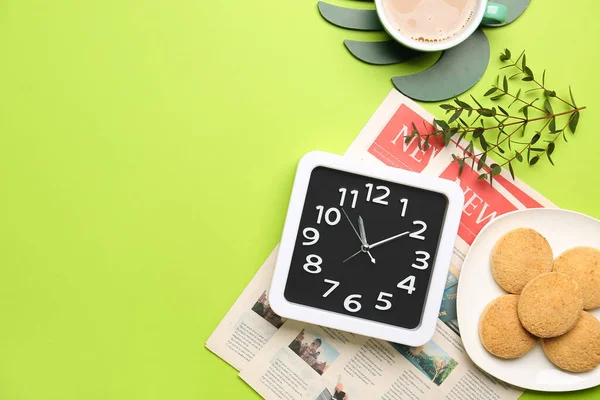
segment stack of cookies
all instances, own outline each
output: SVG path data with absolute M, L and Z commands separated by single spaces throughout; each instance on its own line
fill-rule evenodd
M 491 256 L 491 268 L 495 281 L 508 293 L 497 298 L 487 305 L 480 318 L 479 333 L 482 344 L 492 354 L 503 359 L 514 359 L 522 356 L 534 348 L 540 337 L 543 350 L 550 361 L 559 368 L 572 372 L 590 371 L 600 364 L 600 321 L 585 311 L 600 307 L 600 251 L 590 247 L 576 247 L 568 250 L 553 260 L 553 252 L 547 240 L 536 230 L 521 227 L 506 234 L 494 246 Z

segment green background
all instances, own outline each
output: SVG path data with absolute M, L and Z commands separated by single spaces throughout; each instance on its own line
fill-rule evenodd
M 0 8 L 0 399 L 159 399 L 258 398 L 230 367 L 204 348 L 205 341 L 279 239 L 296 162 L 306 152 L 316 149 L 342 154 L 390 90 L 390 76 L 413 73 L 436 61 L 433 54 L 412 65 L 376 67 L 357 62 L 342 46 L 343 39 L 380 39 L 382 34 L 344 31 L 321 20 L 314 1 L 140 0 L 4 0 Z M 597 57 L 597 1 L 534 0 L 523 18 L 505 29 L 487 29 L 494 57 L 483 79 L 470 93 L 483 94 L 497 73 L 499 51 L 508 46 L 516 53 L 525 48 L 533 71 L 548 68 L 547 82 L 562 95 L 571 83 L 578 105 L 586 105 L 577 137 L 556 147 L 554 169 L 544 160 L 533 168 L 519 168 L 516 174 L 559 206 L 600 217 L 597 153 L 598 100 Z M 599 398 L 599 389 L 569 396 L 552 395 L 548 398 Z M 440 110 L 433 104 L 424 107 L 441 117 Z M 526 399 L 547 398 L 541 394 L 527 394 Z

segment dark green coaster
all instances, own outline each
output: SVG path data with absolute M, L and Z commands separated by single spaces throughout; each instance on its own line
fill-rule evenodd
M 351 40 L 345 40 L 344 44 L 353 56 L 366 63 L 377 65 L 385 65 L 401 63 L 411 60 L 423 54 L 406 47 L 393 40 L 373 42 L 366 42 Z
M 392 77 L 392 82 L 399 91 L 412 99 L 430 102 L 440 101 L 455 97 L 469 89 L 481 79 L 487 67 L 490 56 L 490 48 L 488 39 L 483 30 L 479 29 L 461 44 L 444 52 L 436 64 L 424 71 L 413 75 Z
M 318 1 L 318 9 L 323 18 L 332 24 L 342 28 L 367 31 L 379 31 L 383 30 L 383 27 L 379 20 L 375 10 L 361 10 L 337 6 L 322 1 Z

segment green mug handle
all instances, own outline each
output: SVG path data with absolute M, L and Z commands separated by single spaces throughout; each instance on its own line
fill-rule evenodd
M 508 11 L 506 5 L 490 2 L 488 2 L 482 21 L 482 24 L 499 24 L 504 23 L 507 19 L 507 15 Z

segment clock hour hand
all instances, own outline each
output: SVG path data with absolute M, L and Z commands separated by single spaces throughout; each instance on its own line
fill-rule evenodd
M 342 210 L 344 214 L 354 231 L 356 235 L 359 239 L 360 241 L 363 246 L 367 246 L 367 245 L 366 241 L 363 241 L 363 239 L 356 229 L 355 227 L 348 216 L 343 207 Z
M 407 231 L 394 236 L 393 236 L 375 243 L 369 246 L 370 249 L 372 249 L 378 246 L 393 240 L 406 235 L 410 233 L 410 231 Z
M 371 254 L 369 251 L 370 246 L 368 244 L 364 224 L 364 222 L 361 216 L 359 216 L 358 221 L 359 228 L 361 239 L 362 237 L 363 246 L 366 248 L 362 251 L 364 251 L 367 253 L 370 258 L 371 262 L 375 264 L 376 263 L 375 259 Z
M 365 244 L 365 246 L 368 242 L 366 235 L 364 224 L 364 222 L 361 216 L 359 216 L 358 221 L 360 235 L 362 239 L 363 244 Z

